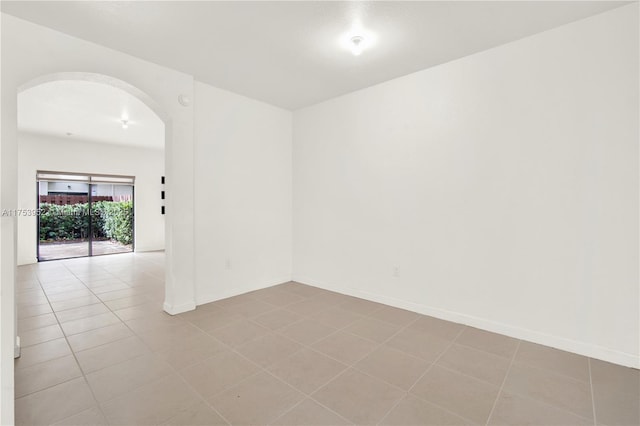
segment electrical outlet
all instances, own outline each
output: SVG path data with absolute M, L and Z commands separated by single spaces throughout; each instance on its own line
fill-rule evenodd
M 394 266 L 393 269 L 393 277 L 395 278 L 399 278 L 400 274 L 400 270 L 399 266 Z

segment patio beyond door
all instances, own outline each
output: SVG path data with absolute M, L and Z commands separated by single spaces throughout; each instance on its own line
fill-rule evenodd
M 38 261 L 52 260 L 130 252 L 134 250 L 134 188 L 135 178 L 130 176 L 84 174 L 64 172 L 53 172 L 39 171 L 36 177 L 38 188 Z

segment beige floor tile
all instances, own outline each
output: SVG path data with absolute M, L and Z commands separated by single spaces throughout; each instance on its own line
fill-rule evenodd
M 269 424 L 295 405 L 304 398 L 302 394 L 269 374 L 263 372 L 251 377 L 245 381 L 209 399 L 210 403 L 232 424 L 245 425 L 260 425 Z
M 212 408 L 207 404 L 202 402 L 181 411 L 175 416 L 170 419 L 163 424 L 167 426 L 208 426 L 227 425 L 228 423 Z
M 488 418 L 499 391 L 499 387 L 478 380 L 474 378 L 441 368 L 434 365 L 415 385 L 411 393 L 420 398 L 444 408 L 460 416 L 477 423 L 484 424 Z
M 19 294 L 33 290 L 42 288 L 40 286 L 40 285 L 39 281 L 35 278 L 33 279 L 22 281 L 18 281 L 16 284 L 16 294 Z
M 405 326 L 416 320 L 419 316 L 419 314 L 409 311 L 389 306 L 384 306 L 381 308 L 376 310 L 367 316 L 389 323 L 400 326 Z
M 347 366 L 313 350 L 305 348 L 288 358 L 282 360 L 268 369 L 271 373 L 288 383 L 295 388 L 306 394 L 311 394 L 334 378 L 339 374 L 345 370 Z
M 304 297 L 300 295 L 294 293 L 276 289 L 272 287 L 270 288 L 256 291 L 251 293 L 252 296 L 258 299 L 276 306 L 283 307 L 300 301 L 304 299 Z
M 626 393 L 635 396 L 640 400 L 640 370 L 613 364 L 599 360 L 591 359 L 591 374 L 594 390 L 604 393 Z
M 336 306 L 336 302 L 321 299 L 313 298 L 309 298 L 286 306 L 286 309 L 296 313 L 303 316 L 311 316 L 319 313 L 323 311 Z
M 524 425 L 537 426 L 541 425 L 556 426 L 593 425 L 593 421 L 579 417 L 571 413 L 532 399 L 505 392 L 503 392 L 499 397 L 489 423 L 491 425 Z
M 72 353 L 67 342 L 64 338 L 60 338 L 54 340 L 27 347 L 21 349 L 21 356 L 15 360 L 15 368 L 23 368 L 54 359 L 63 357 Z
M 376 311 L 386 306 L 378 303 L 359 298 L 347 296 L 340 304 L 340 308 L 341 308 L 360 315 L 372 315 Z
M 130 319 L 125 321 L 128 327 L 136 333 L 141 333 L 158 329 L 176 326 L 188 327 L 188 323 L 180 318 L 173 316 L 171 316 L 163 312 L 153 312 L 148 314 L 141 318 Z M 120 312 L 121 310 L 115 311 Z
M 348 370 L 333 380 L 313 394 L 312 398 L 354 423 L 361 425 L 375 424 L 382 419 L 387 412 L 404 396 L 405 392 L 398 388 L 371 377 L 363 373 L 353 370 Z
M 284 426 L 298 426 L 302 425 L 311 426 L 333 426 L 348 425 L 353 424 L 337 414 L 322 406 L 312 399 L 307 398 L 272 423 L 273 425 Z
M 109 312 L 93 316 L 61 323 L 61 326 L 67 336 L 77 334 L 111 325 L 121 323 L 120 319 L 113 313 Z
M 390 338 L 400 330 L 401 326 L 381 321 L 371 318 L 364 318 L 355 322 L 343 329 L 344 331 L 349 332 L 364 338 L 378 343 L 382 343 Z
M 114 312 L 122 321 L 126 321 L 136 319 L 144 318 L 150 315 L 157 314 L 162 314 L 162 307 L 160 303 L 152 302 L 116 310 Z
M 239 315 L 219 308 L 208 315 L 201 317 L 188 320 L 191 323 L 197 327 L 208 333 L 212 332 L 212 331 L 229 325 L 243 318 Z
M 589 371 L 588 358 L 586 357 L 533 343 L 522 341 L 519 347 L 515 359 L 516 362 L 525 363 L 535 367 L 543 368 L 559 374 L 565 375 L 584 382 L 589 382 Z
M 34 289 L 27 292 L 20 293 L 15 296 L 16 305 L 19 307 L 35 305 L 46 304 L 49 302 L 44 292 L 40 289 Z
M 274 333 L 267 333 L 246 343 L 238 348 L 237 351 L 253 362 L 265 368 L 291 355 L 300 350 L 302 346 L 290 339 Z
M 58 421 L 85 410 L 95 405 L 95 401 L 92 396 L 91 392 L 83 378 L 78 378 L 17 399 L 15 405 L 15 415 L 16 425 L 45 425 Z
M 64 337 L 64 335 L 59 325 L 56 322 L 56 324 L 38 328 L 27 331 L 20 332 L 20 342 L 22 347 L 25 347 L 37 344 Z
M 453 426 L 472 425 L 473 422 L 456 415 L 442 408 L 411 395 L 407 395 L 390 411 L 380 423 L 382 425 L 405 426 L 413 425 L 430 426 Z
M 43 283 L 42 286 L 43 290 L 49 295 L 55 295 L 61 293 L 66 293 L 80 290 L 84 294 L 89 294 L 86 293 L 87 287 L 79 280 L 75 279 L 71 279 L 49 283 Z M 66 298 L 74 298 L 74 296 L 67 295 Z
M 185 341 L 198 337 L 205 339 L 207 334 L 188 323 L 182 321 L 182 323 L 169 327 L 165 327 L 143 332 L 137 332 L 137 335 L 154 351 L 160 351 L 168 348 L 177 347 L 185 343 Z
M 480 350 L 511 359 L 513 356 L 518 346 L 518 340 L 510 337 L 470 327 L 465 327 L 461 335 L 456 339 L 456 343 L 460 344 Z
M 294 293 L 301 296 L 305 298 L 317 296 L 320 292 L 320 289 L 293 281 L 292 281 L 275 286 L 274 288 Z
M 390 339 L 385 345 L 402 351 L 414 356 L 421 358 L 429 362 L 433 362 L 450 346 L 451 342 L 440 338 L 433 335 L 410 329 L 404 329 Z
M 110 308 L 113 311 L 144 304 L 148 303 L 151 300 L 143 294 L 139 294 L 128 297 L 118 299 L 110 300 L 105 301 L 104 304 Z
M 271 330 L 277 330 L 295 323 L 301 320 L 303 316 L 287 310 L 281 309 L 276 309 L 251 319 L 258 324 Z
M 52 291 L 47 291 L 48 297 L 51 303 L 69 300 L 78 298 L 83 297 L 91 296 L 94 294 L 83 285 L 79 284 L 82 287 L 75 290 L 58 292 Z
M 139 356 L 152 353 L 136 335 L 95 347 L 82 351 L 75 352 L 77 360 L 85 374 L 105 368 Z
M 349 333 L 339 331 L 312 345 L 313 348 L 347 365 L 351 365 L 362 359 L 376 348 L 377 344 L 371 341 L 359 337 Z
M 261 336 L 269 330 L 261 326 L 250 321 L 242 319 L 220 328 L 209 331 L 210 334 L 227 345 L 234 347 L 240 346 L 249 341 Z
M 619 425 L 632 426 L 640 425 L 640 400 L 637 396 L 630 393 L 607 392 L 596 388 L 594 391 L 594 401 L 596 417 L 598 424 L 603 424 L 609 426 Z
M 103 285 L 93 285 L 89 287 L 94 294 L 98 295 L 109 292 L 130 289 L 129 285 L 128 285 L 123 282 L 116 282 L 109 280 L 101 284 Z
M 102 412 L 100 408 L 96 406 L 77 414 L 67 418 L 55 423 L 54 426 L 107 426 L 108 423 Z
M 100 299 L 95 296 L 91 294 L 92 295 L 83 296 L 78 298 L 63 300 L 55 302 L 51 302 L 52 309 L 57 312 L 89 305 L 101 303 Z
M 220 308 L 229 308 L 233 306 L 255 301 L 257 299 L 250 293 L 246 293 L 238 295 L 222 299 L 216 301 L 211 303 L 214 306 Z
M 180 371 L 180 373 L 191 386 L 201 395 L 207 398 L 216 394 L 258 372 L 260 368 L 240 355 L 230 351 L 223 351 L 206 360 Z
M 318 293 L 312 297 L 319 299 L 332 302 L 336 306 L 345 302 L 349 300 L 349 296 L 345 296 L 345 295 L 332 291 L 318 288 Z
M 328 336 L 336 331 L 336 329 L 311 319 L 304 319 L 280 330 L 278 332 L 304 345 L 310 345 Z
M 25 332 L 39 328 L 58 324 L 56 317 L 53 313 L 49 313 L 41 315 L 20 319 L 17 321 L 18 333 L 22 336 Z
M 213 303 L 206 303 L 208 304 L 199 305 L 193 310 L 176 315 L 186 321 L 190 322 L 194 320 L 198 320 L 204 318 L 217 312 L 224 312 L 223 308 L 219 307 Z
M 325 325 L 339 329 L 343 328 L 356 321 L 363 318 L 363 316 L 338 307 L 333 307 L 311 316 L 311 319 L 315 320 Z
M 459 324 L 428 316 L 421 316 L 414 322 L 408 326 L 408 329 L 417 331 L 432 335 L 447 340 L 455 340 L 465 327 L 464 325 Z
M 204 333 L 200 333 L 183 341 L 178 345 L 165 348 L 157 352 L 158 356 L 177 369 L 182 369 L 190 366 L 211 357 L 217 353 L 227 350 L 228 346 L 222 343 L 216 339 Z
M 461 345 L 454 344 L 437 360 L 437 365 L 466 374 L 481 380 L 488 382 L 497 386 L 501 386 L 511 363 L 510 359 L 502 357 Z
M 128 288 L 108 292 L 104 292 L 98 295 L 99 299 L 104 302 L 111 301 L 119 299 L 123 299 L 141 295 L 141 291 L 135 288 L 127 287 Z
M 276 309 L 274 305 L 268 303 L 260 300 L 252 299 L 239 304 L 232 305 L 224 308 L 226 310 L 231 313 L 239 315 L 245 318 L 252 318 L 258 316 Z
M 119 323 L 113 325 L 73 335 L 67 338 L 69 344 L 74 351 L 81 351 L 125 338 L 134 335 L 123 323 Z
M 59 321 L 62 323 L 89 317 L 102 314 L 110 312 L 106 305 L 99 303 L 89 305 L 57 312 L 56 315 Z
M 26 306 L 18 306 L 16 309 L 16 313 L 18 320 L 20 320 L 31 317 L 36 316 L 44 315 L 45 314 L 52 313 L 53 311 L 50 305 L 47 303 L 45 304 L 34 305 Z
M 163 253 L 140 253 L 36 264 L 20 268 L 22 280 L 18 290 L 18 324 L 23 346 L 22 357 L 15 362 L 19 420 L 32 417 L 44 424 L 107 424 L 102 411 L 106 407 L 111 421 L 118 424 L 216 424 L 237 423 L 314 424 L 348 424 L 356 421 L 411 425 L 482 423 L 520 342 L 515 339 L 325 290 L 291 282 L 200 306 L 194 311 L 172 317 L 163 312 L 164 286 Z M 640 377 L 637 371 L 587 358 L 524 342 L 492 415 L 491 424 L 590 424 L 594 404 L 598 422 L 604 426 L 639 424 Z M 89 377 L 103 403 L 99 408 L 93 398 L 80 407 L 72 399 L 83 370 Z M 317 394 L 331 400 L 352 416 L 341 415 L 313 397 Z M 69 336 L 72 354 L 64 338 L 58 338 L 56 316 Z M 592 405 L 588 373 L 590 361 L 594 396 Z M 57 406 L 39 412 L 40 401 Z M 227 411 L 228 419 L 213 406 L 214 402 Z M 46 296 L 50 297 L 57 311 L 54 316 Z M 25 415 L 26 406 L 34 406 L 36 411 Z
M 548 370 L 534 367 L 524 364 L 514 363 L 509 372 L 504 387 L 505 391 L 532 398 L 571 412 L 581 417 L 593 419 L 593 408 L 590 384 L 572 378 L 554 373 Z
M 41 283 L 44 285 L 67 282 L 76 282 L 78 281 L 77 277 L 62 265 L 60 264 L 49 263 L 50 268 L 43 266 L 46 264 L 41 264 L 38 266 L 42 265 L 37 272 L 37 276 Z
M 137 388 L 143 385 L 168 375 L 173 371 L 169 365 L 157 357 L 152 355 L 142 355 L 142 356 L 131 359 L 85 375 L 93 391 L 96 398 L 99 402 L 104 402 L 120 396 Z
M 179 414 L 199 401 L 198 397 L 178 375 L 174 373 L 165 377 L 141 387 L 129 393 L 105 403 L 101 404 L 102 409 L 110 424 L 121 425 L 158 425 Z
M 387 346 L 382 346 L 355 365 L 354 368 L 394 385 L 402 389 L 407 390 L 417 381 L 431 364 L 424 360 L 407 354 Z
M 24 396 L 31 393 L 39 391 L 82 376 L 82 373 L 75 360 L 73 354 L 40 363 L 27 367 L 15 369 L 15 392 L 16 398 Z

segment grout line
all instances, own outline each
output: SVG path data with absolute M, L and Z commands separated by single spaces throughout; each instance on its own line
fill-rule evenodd
M 88 381 L 85 373 L 80 364 L 75 352 L 70 344 L 67 336 L 64 332 L 56 312 L 51 304 L 51 302 L 48 295 L 44 291 L 44 287 L 42 289 L 49 303 L 53 313 L 60 328 L 63 332 L 64 339 L 73 357 L 78 368 L 82 375 L 82 379 L 84 380 L 85 384 L 90 391 L 96 405 L 103 416 L 104 416 L 104 412 L 102 410 L 93 390 L 90 385 Z M 66 265 L 63 264 L 64 268 L 75 276 L 69 269 Z M 80 412 L 72 414 L 72 415 L 68 417 L 81 413 Z M 83 283 L 82 284 L 86 286 L 87 286 Z M 42 282 L 41 285 L 42 288 Z
M 521 341 L 519 339 L 516 348 L 512 357 L 508 368 L 506 372 L 498 393 L 495 399 L 488 417 L 485 424 L 488 425 L 491 420 L 499 399 L 501 397 L 502 393 L 510 372 L 515 361 L 516 356 L 520 348 Z
M 233 384 L 228 386 L 211 396 L 212 397 L 220 394 L 240 384 L 261 373 L 265 373 L 297 392 L 303 395 L 304 397 L 301 401 L 283 412 L 280 416 L 273 420 L 274 422 L 300 404 L 306 399 L 310 399 L 319 405 L 343 419 L 349 422 L 351 421 L 315 399 L 309 394 L 293 386 L 268 370 L 267 367 L 271 367 L 279 362 L 273 363 L 266 367 L 264 367 L 248 358 L 238 351 L 238 349 L 248 344 L 259 337 L 251 339 L 236 347 L 227 346 L 237 355 L 243 358 L 258 367 L 259 371 Z M 292 357 L 304 349 L 308 349 L 335 361 L 346 367 L 345 369 L 313 391 L 314 393 L 318 390 L 344 374 L 351 369 L 351 366 L 346 364 L 342 361 L 333 358 L 329 355 L 320 352 L 310 346 L 294 340 L 280 333 L 276 330 L 271 330 L 257 323 L 250 318 L 244 318 L 244 319 L 265 329 L 269 333 L 273 333 L 296 343 L 302 347 L 284 358 L 285 359 Z M 326 338 L 351 325 L 354 322 L 350 322 L 341 328 L 337 329 L 325 337 Z M 300 319 L 289 325 L 292 325 L 306 319 L 310 319 L 310 317 L 304 316 Z M 214 336 L 194 325 L 197 328 L 215 338 Z M 316 296 L 312 296 L 310 297 L 305 297 L 305 300 L 309 300 Z M 219 308 L 225 310 L 224 306 Z M 376 378 L 367 374 L 369 376 L 375 379 Z M 293 302 L 296 303 L 301 301 Z M 331 307 L 325 308 L 330 309 Z M 323 339 L 318 339 L 319 341 Z
M 428 374 L 431 370 L 445 353 L 454 345 L 456 341 L 459 337 L 465 330 L 466 326 L 463 326 L 453 339 L 449 343 L 446 347 L 435 359 L 427 368 L 413 383 L 406 392 L 407 395 L 411 394 L 421 400 L 423 399 L 411 393 L 414 388 L 421 379 Z M 459 414 L 454 412 L 431 401 L 425 401 L 445 411 L 458 417 L 464 418 Z M 378 424 L 384 420 L 399 404 L 403 400 L 400 399 L 387 411 L 378 423 Z M 427 315 L 421 315 L 420 317 Z
M 345 330 L 356 322 L 365 319 L 372 319 L 384 322 L 386 321 L 379 320 L 371 315 L 385 307 L 383 306 L 364 315 L 358 314 L 359 318 L 337 329 L 328 335 L 312 343 L 314 344 L 327 338 L 341 331 L 376 344 L 376 346 L 368 353 L 352 363 L 351 365 L 346 364 L 342 361 L 334 358 L 330 355 L 323 353 L 309 345 L 301 344 L 306 348 L 348 367 L 312 392 L 314 393 L 326 386 L 351 370 L 356 371 L 369 377 L 375 380 L 380 381 L 386 384 L 404 392 L 408 395 L 409 391 L 402 389 L 395 385 L 356 368 L 355 365 L 374 352 L 391 340 L 397 335 L 425 316 L 425 315 L 418 314 L 415 318 L 399 328 L 398 330 L 385 340 L 381 342 L 376 342 Z M 423 374 L 414 384 L 411 389 L 444 354 L 456 341 L 465 329 L 464 325 L 449 344 Z M 330 408 L 326 406 L 310 395 L 307 397 L 321 406 L 344 419 L 344 417 Z M 457 417 L 468 420 L 456 413 L 451 411 L 445 407 L 440 406 L 428 400 L 427 402 Z M 400 398 L 382 418 L 381 421 L 404 399 Z M 326 310 L 339 307 L 348 302 L 348 301 L 323 309 Z M 400 350 L 403 354 L 428 362 L 425 360 Z M 313 315 L 304 317 L 303 319 L 311 319 L 316 315 L 320 313 L 321 311 Z M 306 395 L 306 393 L 296 388 L 293 389 Z M 291 387 L 288 383 L 277 377 L 276 378 Z M 242 346 L 255 339 L 252 339 L 239 346 Z M 278 333 L 279 329 L 271 332 Z M 251 322 L 252 318 L 245 318 Z M 398 324 L 388 323 L 391 325 L 396 325 Z M 315 296 L 305 298 L 310 299 Z M 268 370 L 267 372 L 273 376 Z M 299 351 L 296 351 L 292 356 Z
M 64 332 L 62 328 L 62 324 L 59 319 L 56 310 L 54 309 L 41 281 L 39 276 L 36 271 L 34 275 L 40 287 L 40 289 L 44 295 L 51 310 L 51 312 L 54 316 L 56 320 L 57 324 L 63 332 L 63 336 L 72 355 L 82 376 L 73 378 L 39 390 L 23 396 L 31 395 L 36 392 L 51 388 L 58 385 L 77 379 L 82 378 L 89 389 L 91 393 L 96 404 L 95 406 L 106 420 L 107 418 L 102 408 L 101 403 L 97 399 L 93 390 L 89 383 L 87 378 L 87 374 L 84 370 L 79 362 L 77 357 L 76 352 L 71 346 L 69 342 L 68 337 Z M 114 314 L 118 318 L 119 322 L 125 325 L 133 334 L 133 336 L 139 337 L 137 333 L 133 332 L 123 320 L 117 316 L 113 310 L 103 301 L 93 291 L 83 280 L 76 275 L 72 269 L 67 266 L 65 261 L 61 261 L 62 268 L 66 269 L 69 273 L 83 285 L 92 294 L 97 297 L 100 302 L 94 304 L 79 306 L 76 308 L 81 308 L 87 306 L 101 304 L 107 308 L 107 312 Z M 128 286 L 131 284 L 125 282 L 118 277 L 110 273 L 102 266 L 98 265 L 99 269 L 104 271 L 108 276 L 110 276 L 115 280 L 123 282 Z M 83 412 L 87 410 L 83 410 L 72 415 L 60 420 L 61 421 L 74 416 Z M 86 349 L 91 349 L 102 346 L 113 342 L 108 342 L 101 345 L 96 346 Z M 98 328 L 82 332 L 93 332 L 103 327 Z M 91 317 L 95 315 L 91 315 L 88 317 L 74 319 L 77 320 L 82 320 Z M 132 336 L 128 336 L 122 339 L 118 339 L 115 341 L 119 341 Z M 68 308 L 70 309 L 61 310 L 60 312 L 72 309 L 77 309 L 75 308 Z M 141 342 L 149 349 L 145 342 Z M 58 357 L 54 359 L 59 359 L 63 357 Z M 154 352 L 150 350 L 150 351 L 155 356 Z M 32 365 L 42 364 L 41 363 L 37 363 Z M 52 360 L 42 361 L 45 362 Z M 115 325 L 114 323 L 109 325 Z
M 586 358 L 588 359 L 589 379 L 591 398 L 593 413 L 593 419 L 594 425 L 598 426 L 597 425 L 596 409 L 595 404 L 595 397 L 593 383 L 592 375 L 591 358 Z

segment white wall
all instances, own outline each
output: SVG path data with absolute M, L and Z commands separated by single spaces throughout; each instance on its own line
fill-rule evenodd
M 607 360 L 639 368 L 638 189 L 638 5 L 634 4 L 294 112 L 294 279 Z M 392 277 L 397 265 L 400 277 Z
M 164 246 L 164 217 L 160 211 L 162 203 L 159 192 L 163 189 L 159 178 L 164 175 L 164 152 L 159 150 L 89 142 L 75 139 L 47 137 L 26 133 L 19 133 L 18 160 L 18 206 L 22 209 L 36 209 L 36 190 L 35 175 L 37 170 L 124 175 L 135 176 L 135 251 L 163 250 Z M 18 217 L 18 265 L 36 262 L 37 225 L 35 216 Z
M 196 301 L 200 304 L 252 290 L 291 280 L 292 242 L 291 214 L 292 192 L 291 169 L 291 112 L 201 83 L 195 82 L 195 227 Z

